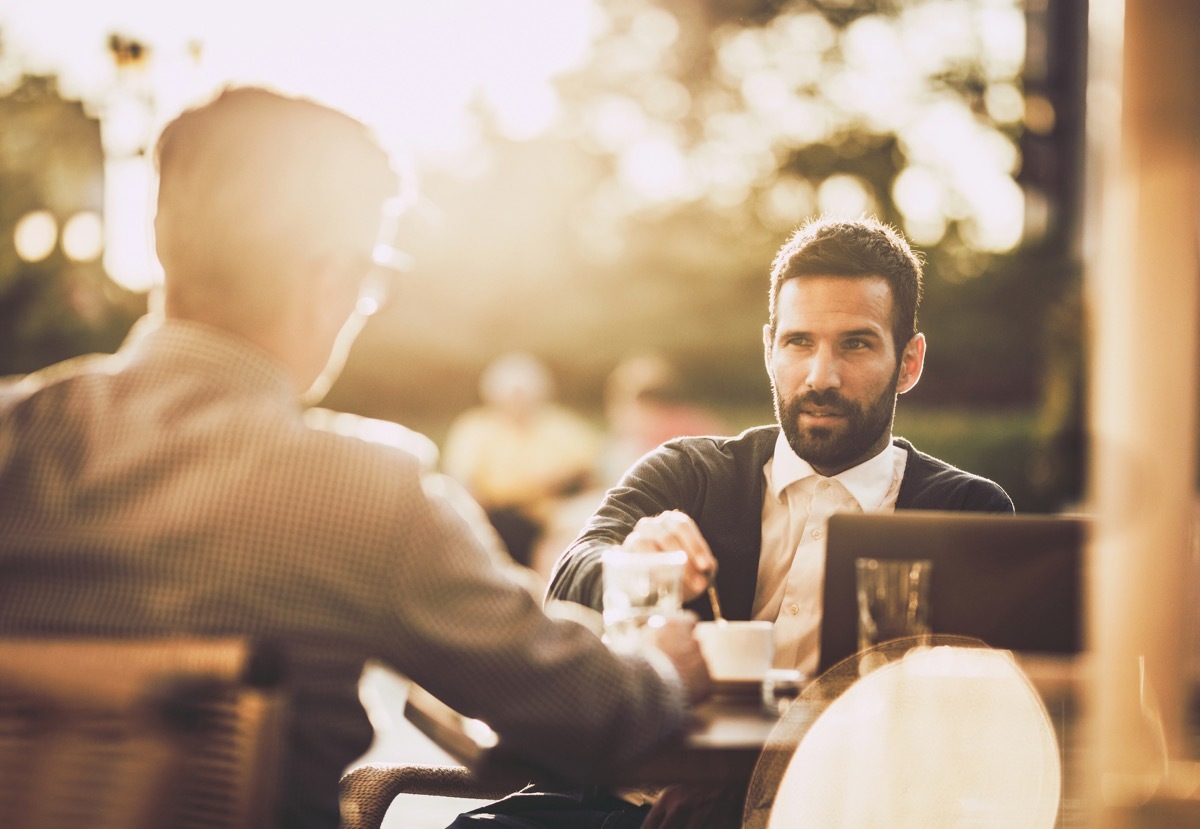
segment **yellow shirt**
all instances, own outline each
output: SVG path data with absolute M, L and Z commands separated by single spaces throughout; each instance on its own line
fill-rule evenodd
M 599 455 L 600 438 L 596 430 L 583 418 L 555 405 L 547 405 L 524 422 L 518 423 L 494 410 L 486 408 L 473 409 L 460 416 L 450 428 L 443 453 L 444 471 L 463 483 L 484 508 L 535 506 L 544 499 L 557 496 L 566 484 L 592 474 Z

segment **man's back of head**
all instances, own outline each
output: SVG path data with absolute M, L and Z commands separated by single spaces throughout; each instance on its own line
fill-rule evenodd
M 226 89 L 212 101 L 183 113 L 165 128 L 155 150 L 160 179 L 155 244 L 166 275 L 167 308 L 180 316 L 225 316 L 239 325 L 249 325 L 271 311 L 283 292 L 302 287 L 305 265 L 324 257 L 358 257 L 368 264 L 378 229 L 382 202 L 397 191 L 397 180 L 386 155 L 363 123 L 311 101 L 287 97 L 262 88 Z

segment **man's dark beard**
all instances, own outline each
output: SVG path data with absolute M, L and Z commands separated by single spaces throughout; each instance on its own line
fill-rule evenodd
M 890 382 L 882 394 L 866 407 L 846 399 L 836 390 L 814 391 L 781 401 L 779 391 L 773 384 L 773 394 L 777 418 L 790 446 L 797 455 L 816 469 L 836 469 L 841 471 L 867 459 L 867 454 L 886 432 L 890 431 L 894 418 L 896 399 L 895 390 L 900 368 L 899 362 Z M 814 426 L 802 432 L 799 424 L 799 416 L 804 409 L 815 406 L 834 409 L 847 418 L 847 430 L 838 435 L 829 427 Z

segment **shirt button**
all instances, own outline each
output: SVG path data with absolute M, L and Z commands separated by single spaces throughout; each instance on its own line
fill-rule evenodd
M 821 481 L 818 487 L 822 490 L 826 490 L 829 489 L 830 485 L 828 481 Z
M 793 616 L 797 615 L 799 612 L 799 608 L 797 604 L 791 604 L 788 608 L 788 613 Z
M 811 534 L 812 538 L 817 539 L 821 539 L 823 535 L 822 531 L 818 529 L 819 530 L 813 530 Z

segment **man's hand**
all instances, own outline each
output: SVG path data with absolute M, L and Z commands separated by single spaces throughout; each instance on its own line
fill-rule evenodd
M 654 804 L 642 825 L 642 829 L 739 829 L 743 824 L 742 818 L 748 783 L 723 785 L 711 784 L 677 784 L 665 788 Z
M 665 655 L 671 662 L 682 681 L 689 703 L 695 704 L 708 698 L 711 693 L 711 678 L 694 633 L 696 618 L 691 612 L 685 612 L 662 620 L 662 624 L 653 624 L 644 629 L 651 645 Z
M 658 515 L 641 518 L 622 544 L 622 549 L 644 552 L 683 550 L 687 553 L 688 561 L 683 580 L 683 601 L 690 601 L 705 592 L 717 569 L 716 559 L 698 527 L 690 516 L 678 510 L 672 510 Z

